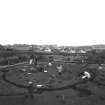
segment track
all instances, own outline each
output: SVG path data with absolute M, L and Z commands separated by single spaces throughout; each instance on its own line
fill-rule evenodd
M 81 90 L 80 88 L 77 88 L 76 86 L 79 85 L 87 83 L 88 81 L 79 81 L 79 82 L 76 82 L 72 84 L 66 85 L 62 87 L 46 87 L 46 86 L 45 87 L 37 88 L 36 87 L 33 87 L 36 90 L 33 92 L 33 94 L 40 94 L 44 92 L 47 92 L 48 91 L 50 92 L 50 91 L 61 91 L 61 90 L 66 90 L 66 89 L 77 89 L 77 90 L 79 89 L 79 90 Z M 28 89 L 30 87 L 26 85 L 20 85 L 20 84 L 15 83 L 8 80 L 7 80 L 7 78 L 6 78 L 6 73 L 5 73 L 2 75 L 2 78 L 6 83 L 11 84 L 14 86 L 18 87 L 18 88 L 24 88 L 24 89 Z M 23 95 L 27 93 L 15 93 L 15 94 L 0 94 L 0 96 L 14 96 L 15 95 L 16 96 L 16 95 Z M 84 91 L 86 91 L 86 89 L 84 89 Z M 83 89 L 82 89 L 83 90 Z M 88 90 L 87 91 L 88 91 Z

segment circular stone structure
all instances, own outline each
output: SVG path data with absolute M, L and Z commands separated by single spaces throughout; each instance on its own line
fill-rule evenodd
M 61 76 L 57 75 L 56 68 L 57 64 L 55 63 L 53 63 L 52 67 L 47 68 L 48 70 L 48 72 L 39 72 L 36 70 L 38 68 L 32 68 L 34 67 L 29 65 L 24 66 L 26 65 L 17 66 L 19 67 L 14 69 L 6 73 L 6 78 L 7 80 L 12 82 L 18 84 L 22 85 L 27 86 L 29 85 L 29 81 L 32 81 L 33 82 L 33 86 L 36 86 L 38 84 L 42 84 L 51 85 L 55 87 L 63 87 L 63 86 L 72 84 L 78 82 L 78 81 L 79 80 L 75 79 L 75 75 L 71 74 L 65 73 Z M 40 65 L 43 67 L 45 66 Z M 33 71 L 37 71 L 38 72 L 35 72 Z M 65 66 L 64 69 L 66 69 Z
M 30 66 L 26 65 L 28 66 L 23 65 L 19 66 L 16 68 L 15 69 L 11 68 L 12 69 L 8 72 L 4 73 L 4 75 L 2 77 L 4 81 L 5 82 L 13 86 L 14 87 L 16 87 L 20 89 L 27 89 L 28 91 L 30 84 L 30 82 L 35 90 L 35 92 L 39 92 L 40 94 L 40 92 L 49 91 L 56 91 L 60 90 L 69 89 L 76 86 L 77 85 L 83 84 L 87 82 L 88 81 L 90 80 L 85 80 L 75 74 L 76 72 L 77 74 L 80 73 L 76 71 L 79 71 L 81 68 L 81 66 L 68 64 L 64 63 L 66 64 L 61 63 L 61 66 L 62 64 L 64 70 L 63 74 L 59 76 L 58 74 L 57 76 L 56 68 L 59 63 L 60 65 L 60 62 L 54 62 L 52 66 L 48 68 L 47 67 L 48 71 L 49 72 L 40 72 L 35 69 L 38 69 L 34 67 L 29 65 Z M 23 71 L 21 71 L 21 69 L 26 69 Z M 43 64 L 40 66 L 44 67 Z M 38 72 L 33 72 L 34 70 Z

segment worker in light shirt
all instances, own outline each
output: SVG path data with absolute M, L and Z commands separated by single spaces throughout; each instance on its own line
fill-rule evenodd
M 63 69 L 63 67 L 60 63 L 57 67 L 57 71 L 59 75 L 62 75 Z
M 52 65 L 51 61 L 50 63 L 49 61 L 48 66 L 51 67 Z

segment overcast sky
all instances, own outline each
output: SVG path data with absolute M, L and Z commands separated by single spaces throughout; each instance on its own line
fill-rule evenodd
M 48 44 L 69 45 L 84 45 L 101 44 L 105 44 L 105 0 L 0 0 L 0 44 Z

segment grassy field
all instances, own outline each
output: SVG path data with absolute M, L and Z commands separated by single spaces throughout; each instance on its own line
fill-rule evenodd
M 34 94 L 34 98 L 25 98 L 25 93 L 27 93 L 27 89 L 17 87 L 4 81 L 2 78 L 2 72 L 0 72 L 0 105 L 105 105 L 105 89 L 104 85 L 105 83 L 104 78 L 105 78 L 104 74 L 105 69 L 103 66 L 103 69 L 99 71 L 99 69 L 98 72 L 98 73 L 93 81 L 90 81 L 84 84 L 81 84 L 71 88 L 54 91 L 45 91 L 40 94 Z M 48 68 L 48 72 L 46 73 L 40 72 L 36 72 L 36 71 L 31 74 L 27 76 L 27 73 L 34 68 L 26 66 L 25 65 L 21 66 L 17 66 L 19 67 L 15 69 L 10 68 L 12 69 L 5 75 L 7 75 L 7 79 L 18 84 L 24 85 L 28 85 L 27 82 L 28 80 L 35 82 L 36 80 L 41 84 L 45 83 L 52 74 L 56 75 L 56 80 L 51 82 L 52 86 L 57 87 L 61 87 L 66 85 L 73 84 L 81 80 L 80 79 L 78 76 L 78 74 L 88 68 L 90 68 L 94 69 L 94 68 L 98 69 L 98 67 L 98 65 L 96 65 L 92 64 L 85 68 L 82 67 L 85 65 L 79 64 L 74 64 L 59 62 L 53 62 L 53 64 L 52 66 Z M 58 64 L 62 64 L 63 66 L 64 74 L 63 72 L 62 76 L 59 76 L 56 71 L 56 67 Z M 42 64 L 40 61 L 40 66 L 44 67 L 43 66 L 48 63 L 47 62 L 43 62 Z M 21 71 L 25 68 L 26 72 Z M 98 84 L 97 82 L 98 80 Z

